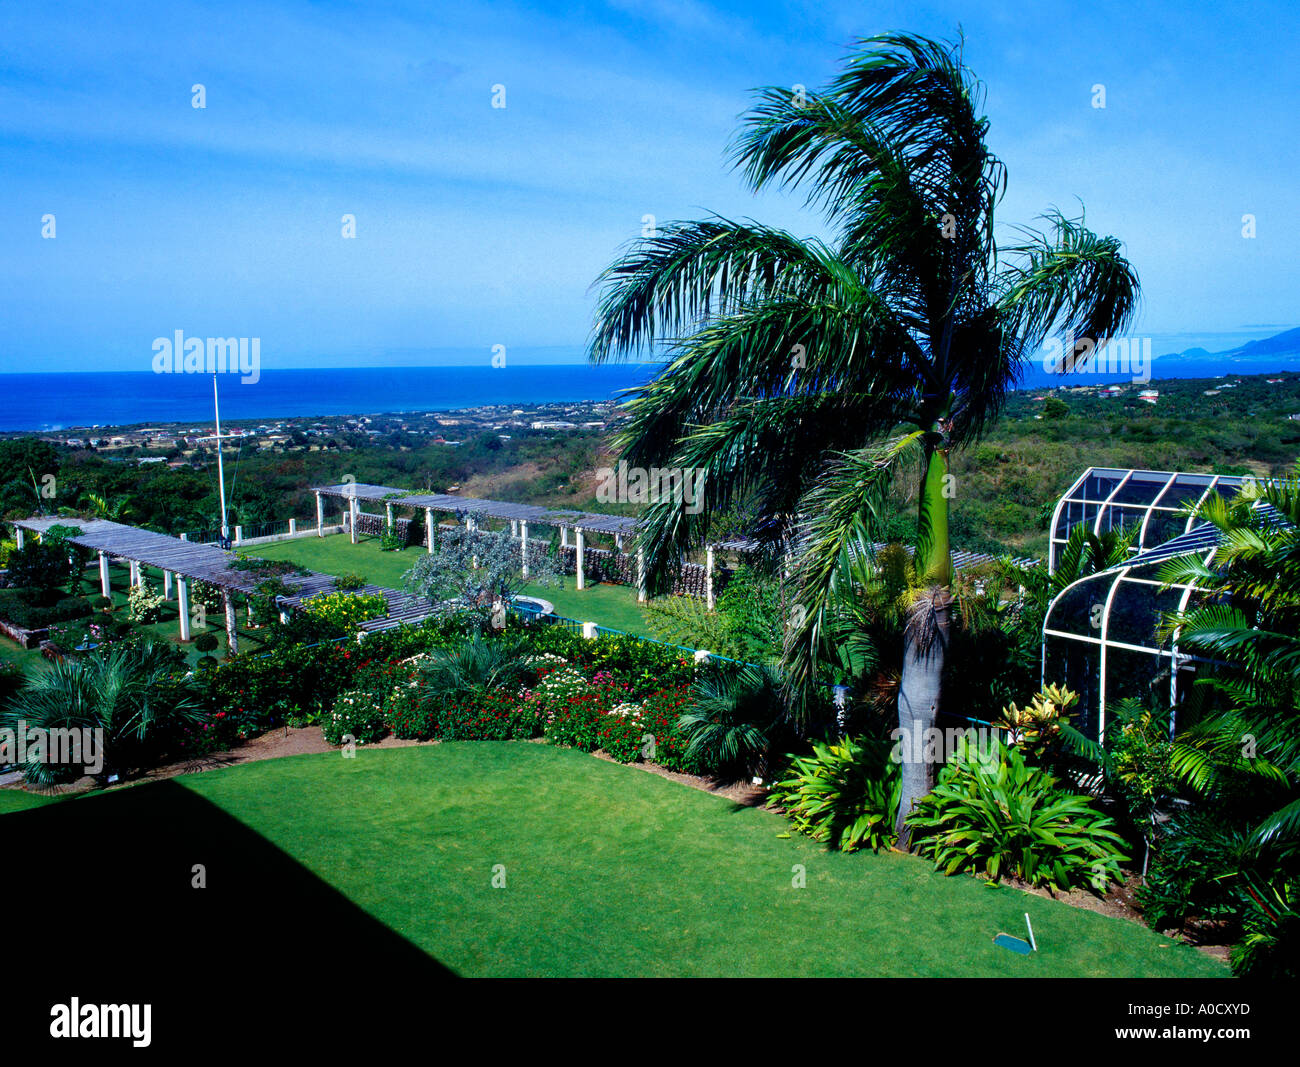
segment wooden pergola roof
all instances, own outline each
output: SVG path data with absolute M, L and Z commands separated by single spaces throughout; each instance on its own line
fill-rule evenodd
M 122 558 L 251 596 L 268 575 L 252 571 L 232 569 L 229 563 L 240 557 L 215 545 L 191 542 L 160 533 L 105 520 L 86 520 L 64 517 L 35 517 L 7 522 L 35 534 L 42 534 L 54 526 L 77 527 L 82 533 L 67 540 L 91 550 Z M 435 610 L 427 599 L 381 586 L 368 585 L 353 592 L 383 595 L 388 603 L 388 614 L 359 625 L 363 631 L 387 629 L 405 622 L 416 623 L 430 616 Z M 311 598 L 338 591 L 335 576 L 317 572 L 277 575 L 284 584 L 294 590 L 293 596 L 277 596 L 277 604 L 287 609 L 297 608 Z
M 364 501 L 417 509 L 428 509 L 448 514 L 461 514 L 510 521 L 519 521 L 614 535 L 634 536 L 639 526 L 636 518 L 548 508 L 539 506 L 446 494 L 425 494 L 405 491 L 394 487 L 364 483 L 342 483 L 334 485 L 313 487 L 312 492 L 339 499 Z

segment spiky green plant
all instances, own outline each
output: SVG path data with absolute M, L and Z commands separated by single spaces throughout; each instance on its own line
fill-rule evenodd
M 908 820 L 922 837 L 920 849 L 948 874 L 969 870 L 994 882 L 1012 875 L 1034 885 L 1047 885 L 1062 891 L 1085 884 L 1099 891 L 1120 877 L 1125 845 L 1110 819 L 1095 809 L 1091 798 L 1062 790 L 1050 773 L 1026 763 L 1023 754 L 999 741 L 980 746 L 963 738 L 940 774 L 934 791 L 922 799 Z
M 787 776 L 772 789 L 770 796 L 801 831 L 837 850 L 852 851 L 862 848 L 878 849 L 889 847 L 895 839 L 894 825 L 902 786 L 898 765 L 892 758 L 892 748 L 887 742 L 872 738 L 846 738 L 834 743 L 814 743 L 812 755 L 793 758 Z

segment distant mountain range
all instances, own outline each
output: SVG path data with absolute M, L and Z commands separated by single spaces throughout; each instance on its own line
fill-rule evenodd
M 1250 363 L 1263 362 L 1273 364 L 1280 360 L 1300 358 L 1300 327 L 1261 340 L 1251 341 L 1229 350 L 1212 353 L 1203 348 L 1195 347 L 1179 353 L 1161 356 L 1160 361 L 1177 360 L 1204 360 L 1209 359 Z

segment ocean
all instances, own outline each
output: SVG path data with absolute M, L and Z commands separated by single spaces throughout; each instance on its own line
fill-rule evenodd
M 263 369 L 257 383 L 241 384 L 238 375 L 224 375 L 220 391 L 222 418 L 229 420 L 269 420 L 274 418 L 456 409 L 487 405 L 617 399 L 621 392 L 650 380 L 660 364 L 635 363 L 598 366 L 574 364 L 508 366 L 500 369 L 478 366 L 305 369 Z M 213 416 L 211 377 L 199 374 L 162 374 L 131 372 L 0 374 L 0 431 L 51 432 L 74 428 L 182 422 L 206 426 Z M 1258 374 L 1300 369 L 1300 358 L 1286 356 L 1251 360 L 1179 357 L 1152 361 L 1152 378 L 1210 378 L 1230 374 Z M 1019 386 L 1024 390 L 1063 384 L 1095 384 L 1133 381 L 1133 375 L 1086 373 L 1064 378 L 1048 374 L 1037 363 L 1028 365 Z

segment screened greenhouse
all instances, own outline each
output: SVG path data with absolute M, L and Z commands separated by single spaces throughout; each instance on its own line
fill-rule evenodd
M 1149 706 L 1175 709 L 1185 700 L 1199 660 L 1179 651 L 1175 638 L 1160 641 L 1161 620 L 1169 613 L 1186 610 L 1197 593 L 1191 585 L 1164 586 L 1157 576 L 1163 562 L 1179 554 L 1200 553 L 1207 563 L 1218 545 L 1218 530 L 1186 513 L 1212 493 L 1234 497 L 1246 479 L 1240 477 L 1090 467 L 1057 504 L 1052 524 L 1049 566 L 1054 573 L 1063 547 L 1073 527 L 1086 522 L 1097 534 L 1124 526 L 1135 532 L 1130 561 L 1075 581 L 1059 593 L 1048 609 L 1043 628 L 1042 670 L 1044 683 L 1063 684 L 1081 695 L 1075 725 L 1089 737 L 1100 740 L 1105 732 L 1107 706 L 1130 696 Z

